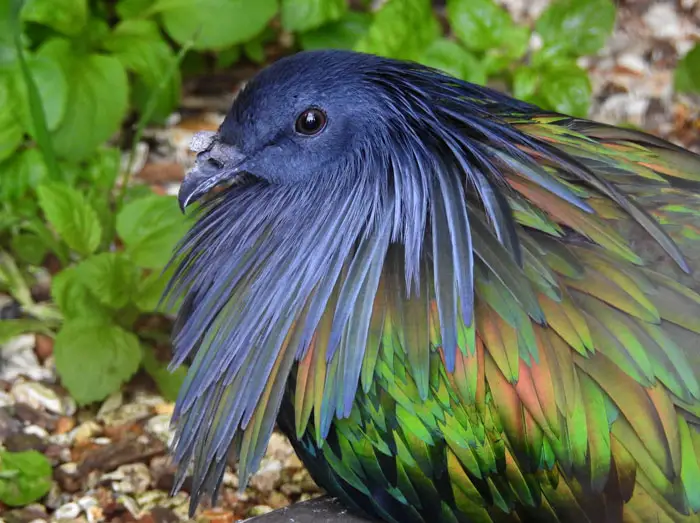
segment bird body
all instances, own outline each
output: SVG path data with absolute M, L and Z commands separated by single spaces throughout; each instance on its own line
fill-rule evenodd
M 182 479 L 193 461 L 193 508 L 202 494 L 216 495 L 228 456 L 236 459 L 242 486 L 258 467 L 276 420 L 317 482 L 356 511 L 390 522 L 700 522 L 700 287 L 700 157 L 651 135 L 548 112 L 487 88 L 463 82 L 420 65 L 344 51 L 316 51 L 287 57 L 261 72 L 242 90 L 218 132 L 198 146 L 197 166 L 187 175 L 179 194 L 183 208 L 223 182 L 231 185 L 199 207 L 197 221 L 178 249 L 169 296 L 182 299 L 174 336 L 177 363 L 193 358 L 177 403 L 175 451 Z

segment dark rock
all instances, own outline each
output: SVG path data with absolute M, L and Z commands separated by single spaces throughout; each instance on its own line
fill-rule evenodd
M 20 420 L 25 422 L 28 424 L 40 426 L 50 432 L 54 431 L 58 420 L 58 416 L 37 409 L 23 402 L 19 402 L 14 405 L 15 417 Z
M 126 434 L 122 439 L 111 444 L 89 450 L 85 453 L 79 466 L 80 474 L 86 474 L 94 469 L 104 472 L 112 471 L 122 465 L 137 462 L 146 462 L 152 457 L 164 454 L 167 450 L 164 443 L 158 439 L 149 435 Z
M 151 509 L 150 514 L 152 518 L 155 523 L 178 523 L 180 520 L 178 516 L 171 510 L 163 507 L 158 506 Z
M 0 441 L 5 441 L 13 435 L 21 432 L 22 428 L 22 423 L 16 419 L 14 417 L 11 412 L 11 407 L 0 408 Z
M 43 453 L 47 447 L 47 443 L 40 437 L 34 434 L 19 433 L 15 433 L 5 439 L 4 446 L 11 452 L 21 452 L 33 450 Z
M 325 496 L 308 501 L 294 504 L 279 510 L 260 516 L 245 520 L 246 523 L 368 523 L 375 520 L 370 520 L 352 513 L 339 501 L 335 498 Z

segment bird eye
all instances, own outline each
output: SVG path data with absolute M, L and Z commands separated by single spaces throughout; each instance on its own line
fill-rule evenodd
M 317 134 L 322 131 L 326 124 L 326 116 L 324 112 L 316 108 L 310 108 L 301 113 L 297 119 L 295 128 L 298 133 L 309 136 Z

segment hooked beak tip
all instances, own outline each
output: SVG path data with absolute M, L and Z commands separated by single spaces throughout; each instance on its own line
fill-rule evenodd
M 184 213 L 187 207 L 202 197 L 219 184 L 234 179 L 243 169 L 243 164 L 246 157 L 233 148 L 229 148 L 224 154 L 213 154 L 217 151 L 209 150 L 199 153 L 195 164 L 185 177 L 178 192 L 178 201 L 180 209 Z

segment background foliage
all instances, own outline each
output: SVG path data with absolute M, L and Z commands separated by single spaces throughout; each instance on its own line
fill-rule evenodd
M 239 62 L 266 63 L 268 43 L 284 39 L 292 42 L 289 52 L 300 49 L 346 48 L 421 62 L 444 70 L 464 80 L 507 88 L 517 97 L 559 112 L 585 117 L 592 92 L 586 72 L 576 63 L 579 56 L 597 53 L 613 29 L 616 10 L 611 0 L 554 0 L 532 27 L 517 24 L 495 0 L 447 0 L 442 18 L 429 0 L 390 0 L 383 2 L 328 0 L 6 0 L 0 3 L 0 290 L 10 293 L 22 308 L 22 318 L 0 322 L 0 343 L 27 330 L 55 336 L 54 354 L 61 381 L 81 405 L 103 399 L 143 367 L 172 399 L 185 371 L 169 374 L 153 349 L 167 341 L 169 324 L 151 320 L 162 317 L 156 308 L 168 273 L 162 274 L 172 249 L 187 227 L 187 219 L 180 214 L 173 198 L 153 194 L 147 187 L 129 184 L 130 166 L 121 163 L 121 150 L 134 150 L 146 125 L 160 125 L 179 105 L 183 75 L 235 67 Z M 44 494 L 41 472 L 46 468 L 37 456 L 3 454 L 0 458 L 0 501 L 19 505 Z M 675 79 L 679 90 L 700 92 L 700 46 L 682 60 Z M 50 296 L 36 296 L 35 285 L 47 271 L 51 275 Z M 23 478 L 19 491 L 2 482 L 11 476 Z

